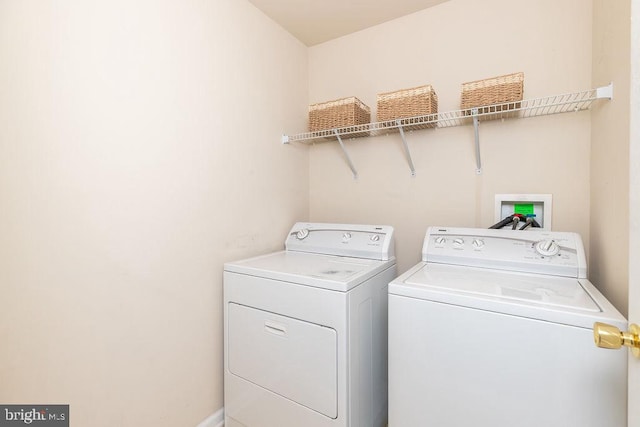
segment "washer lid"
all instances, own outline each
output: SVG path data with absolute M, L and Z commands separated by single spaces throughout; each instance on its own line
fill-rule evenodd
M 420 263 L 390 284 L 389 293 L 392 294 L 486 310 L 532 318 L 591 328 L 594 322 L 607 318 L 609 323 L 624 322 L 625 320 L 588 280 L 526 273 L 501 271 L 472 267 L 424 263 Z
M 544 276 L 528 274 L 505 273 L 479 268 L 469 267 L 449 266 L 438 264 L 427 264 L 404 282 L 410 285 L 428 286 L 434 289 L 442 291 L 476 295 L 494 299 L 502 299 L 523 304 L 545 305 L 598 312 L 600 308 L 584 290 L 577 279 L 552 276 Z
M 224 267 L 225 271 L 238 273 L 295 283 L 332 290 L 345 292 L 383 271 L 395 264 L 395 257 L 385 261 L 372 259 L 366 259 L 288 251 L 278 252 L 244 260 L 226 263 Z

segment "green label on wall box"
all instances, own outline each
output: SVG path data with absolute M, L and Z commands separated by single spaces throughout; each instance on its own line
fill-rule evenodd
M 530 215 L 534 215 L 534 204 L 530 203 L 528 204 L 514 204 L 514 213 L 516 214 L 520 214 L 525 216 Z

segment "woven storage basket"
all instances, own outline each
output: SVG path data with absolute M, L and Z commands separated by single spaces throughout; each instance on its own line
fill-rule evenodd
M 492 105 L 509 103 L 509 105 L 496 106 L 478 109 L 480 114 L 485 113 L 509 110 L 520 108 L 520 102 L 523 98 L 524 88 L 524 72 L 517 73 L 480 80 L 462 84 L 461 109 L 467 109 Z
M 332 101 L 310 105 L 309 108 L 309 131 L 314 132 L 329 129 L 339 128 L 370 123 L 371 119 L 370 108 L 363 103 L 356 97 L 350 97 Z
M 437 114 L 438 110 L 438 98 L 431 84 L 418 87 L 406 89 L 391 92 L 383 93 L 377 95 L 377 121 L 381 122 L 394 120 L 398 119 Z M 410 126 L 406 128 L 417 127 L 434 127 L 435 123 L 431 124 Z

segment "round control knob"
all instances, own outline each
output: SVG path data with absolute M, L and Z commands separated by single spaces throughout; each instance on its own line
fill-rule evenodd
M 542 240 L 535 245 L 535 249 L 537 253 L 543 256 L 553 256 L 559 253 L 560 247 L 552 240 Z
M 480 239 L 474 239 L 472 242 L 473 247 L 478 249 L 483 247 L 485 244 L 484 240 Z
M 374 242 L 378 242 L 380 240 L 380 236 L 376 234 L 375 234 L 370 237 L 370 240 Z
M 453 245 L 457 247 L 460 247 L 464 245 L 464 239 L 462 238 L 455 238 L 453 241 Z
M 298 240 L 302 240 L 306 238 L 309 234 L 309 230 L 305 228 L 298 231 L 297 230 L 296 237 Z
M 347 232 L 345 232 L 342 237 L 343 241 L 347 241 L 351 239 L 352 237 L 351 233 Z
M 435 238 L 435 243 L 439 245 L 443 245 L 446 241 L 446 238 L 442 236 L 439 236 Z

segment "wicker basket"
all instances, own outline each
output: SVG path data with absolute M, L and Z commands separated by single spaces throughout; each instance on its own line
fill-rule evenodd
M 480 108 L 479 113 L 483 114 L 520 108 L 520 102 L 523 98 L 524 88 L 524 73 L 520 72 L 512 74 L 481 80 L 466 83 L 462 83 L 461 109 L 465 110 L 477 107 L 491 106 L 493 107 Z M 510 103 L 507 105 L 501 105 L 495 106 L 495 104 L 505 104 Z
M 437 114 L 438 110 L 438 98 L 431 84 L 418 87 L 405 89 L 392 92 L 382 93 L 377 95 L 377 121 L 382 122 L 405 118 Z M 422 127 L 434 127 L 436 123 L 425 125 L 415 125 Z M 407 126 L 408 129 L 415 126 Z
M 350 97 L 322 103 L 314 104 L 309 106 L 309 131 L 313 132 L 330 129 L 366 124 L 370 122 L 371 118 L 370 108 L 363 103 L 356 97 Z

